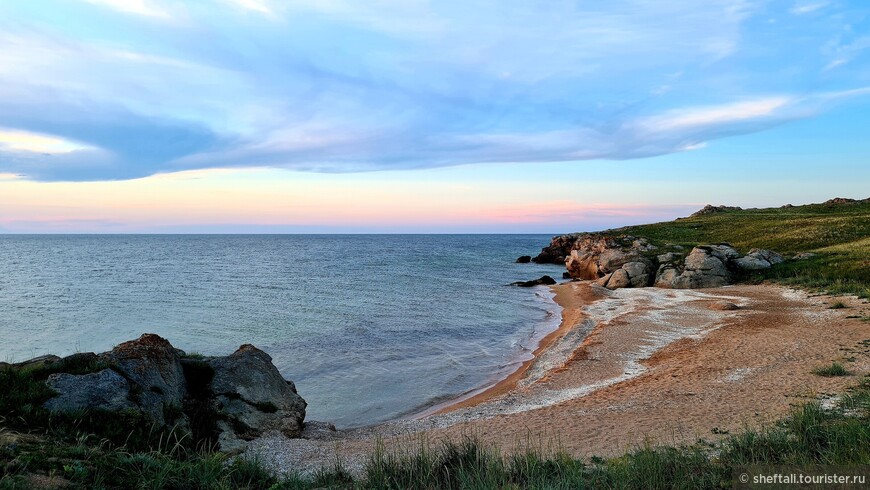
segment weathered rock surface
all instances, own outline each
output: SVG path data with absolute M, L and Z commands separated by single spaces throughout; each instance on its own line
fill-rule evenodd
M 749 271 L 766 269 L 774 265 L 784 262 L 786 260 L 779 254 L 769 250 L 753 248 L 746 256 L 736 259 L 735 263 L 738 268 Z
M 739 256 L 738 252 L 727 244 L 694 247 L 682 263 L 670 263 L 660 266 L 655 282 L 656 287 L 685 289 L 683 288 L 700 288 L 719 287 L 730 283 L 732 275 L 728 267 L 729 261 Z
M 542 285 L 552 285 L 557 283 L 550 275 L 545 275 L 538 279 L 527 281 L 519 281 L 510 284 L 515 286 L 524 287 L 532 287 Z
M 214 394 L 219 411 L 227 416 L 218 423 L 221 433 L 219 440 L 221 447 L 227 451 L 241 446 L 242 441 L 254 438 L 269 430 L 277 430 L 291 438 L 300 438 L 307 404 L 297 393 L 294 385 L 283 378 L 267 353 L 247 343 L 231 355 L 210 360 L 209 364 L 214 371 L 211 389 Z
M 176 349 L 166 340 L 154 334 L 146 334 L 138 339 L 121 344 L 111 351 L 98 355 L 92 353 L 76 354 L 63 359 L 43 357 L 17 365 L 12 368 L 40 366 L 47 362 L 58 372 L 49 376 L 45 383 L 58 394 L 44 403 L 44 407 L 54 412 L 76 412 L 84 410 L 103 410 L 111 412 L 136 412 L 159 428 L 189 429 L 192 418 L 201 423 L 201 413 L 209 413 L 215 436 L 223 451 L 240 450 L 246 441 L 269 430 L 278 430 L 290 437 L 300 437 L 307 404 L 298 394 L 293 383 L 284 379 L 273 364 L 270 355 L 251 345 L 243 345 L 230 356 L 195 359 L 183 358 L 184 353 Z M 93 365 L 96 372 L 76 374 Z M 64 368 L 70 368 L 75 373 L 63 372 Z
M 724 243 L 696 246 L 687 255 L 681 246 L 673 245 L 655 246 L 646 238 L 602 232 L 561 235 L 553 239 L 551 250 L 564 246 L 568 239 L 573 240 L 573 244 L 565 262 L 567 273 L 572 279 L 593 280 L 599 285 L 611 289 L 654 286 L 665 288 L 707 288 L 723 286 L 731 283 L 744 272 L 767 269 L 786 260 L 779 254 L 769 250 L 755 248 L 743 257 L 731 244 Z
M 59 393 L 57 397 L 52 398 L 45 403 L 44 407 L 54 412 L 75 412 L 87 409 L 117 412 L 124 410 L 138 410 L 139 408 L 131 399 L 130 383 L 121 375 L 110 369 L 104 369 L 95 373 L 80 375 L 76 375 L 65 373 L 58 373 L 50 375 L 46 382 L 49 388 Z
M 718 206 L 715 206 L 708 204 L 698 211 L 689 216 L 692 217 L 707 215 L 730 211 L 740 211 L 743 209 L 741 207 L 733 206 L 726 206 L 722 205 Z
M 37 369 L 51 366 L 61 361 L 61 358 L 55 355 L 42 355 L 29 360 L 18 363 L 12 364 L 13 367 L 21 369 Z
M 154 334 L 145 334 L 136 340 L 125 342 L 117 346 L 111 351 L 100 357 L 116 369 L 133 385 L 138 387 L 134 399 L 143 412 L 159 425 L 169 425 L 182 421 L 166 420 L 165 414 L 179 412 L 186 392 L 185 380 L 178 352 L 166 339 Z
M 646 239 L 629 236 L 618 236 L 596 233 L 589 233 L 577 238 L 566 262 L 566 269 L 573 279 L 596 279 L 600 285 L 612 289 L 627 287 L 643 287 L 651 284 L 655 270 L 653 262 L 643 254 L 656 249 Z
M 527 255 L 525 255 L 517 258 L 516 263 L 530 263 L 532 259 L 532 257 Z
M 542 249 L 541 253 L 532 259 L 533 262 L 543 264 L 551 263 L 556 264 L 564 264 L 567 256 L 569 255 L 572 248 L 577 239 L 586 234 L 580 233 L 571 233 L 552 237 L 550 244 Z

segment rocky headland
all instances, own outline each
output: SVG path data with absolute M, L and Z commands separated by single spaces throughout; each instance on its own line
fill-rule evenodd
M 783 256 L 774 251 L 756 248 L 751 249 L 744 255 L 727 243 L 720 243 L 696 246 L 689 250 L 679 245 L 654 245 L 647 238 L 608 232 L 594 233 L 577 233 L 555 236 L 536 258 L 536 262 L 565 263 L 568 278 L 595 281 L 599 285 L 611 289 L 634 287 L 656 287 L 678 289 L 687 289 L 717 287 L 732 284 L 735 280 L 749 272 L 767 269 L 786 260 Z

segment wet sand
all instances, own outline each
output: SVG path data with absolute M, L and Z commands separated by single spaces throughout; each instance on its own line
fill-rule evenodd
M 397 421 L 372 427 L 336 432 L 323 431 L 307 435 L 308 439 L 288 440 L 274 433 L 253 442 L 250 452 L 278 470 L 311 469 L 340 460 L 353 469 L 359 469 L 378 440 L 393 450 L 419 447 L 420 440 L 458 439 L 470 435 L 507 451 L 529 445 L 562 449 L 577 457 L 617 455 L 640 444 L 676 444 L 715 439 L 726 433 L 769 422 L 786 414 L 791 406 L 815 399 L 825 401 L 858 382 L 859 376 L 824 378 L 811 374 L 812 369 L 837 360 L 859 375 L 870 373 L 870 323 L 854 317 L 870 317 L 870 303 L 856 298 L 817 296 L 773 285 L 737 286 L 705 290 L 626 289 L 609 291 L 582 281 L 555 286 L 556 300 L 563 308 L 561 326 L 541 342 L 532 361 L 524 364 L 514 375 L 486 391 L 422 419 Z M 731 311 L 716 309 L 724 301 L 740 307 Z M 849 308 L 829 309 L 833 301 L 843 301 Z

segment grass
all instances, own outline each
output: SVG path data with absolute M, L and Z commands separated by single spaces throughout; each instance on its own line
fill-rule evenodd
M 220 453 L 192 450 L 177 441 L 166 441 L 148 451 L 132 451 L 86 434 L 72 441 L 47 440 L 17 444 L 0 444 L 0 489 L 31 488 L 35 475 L 60 477 L 72 488 L 173 488 L 294 490 L 321 488 L 350 489 L 576 489 L 592 488 L 633 489 L 730 488 L 733 468 L 748 465 L 870 465 L 870 378 L 865 378 L 829 410 L 814 402 L 795 407 L 789 416 L 762 429 L 745 429 L 716 443 L 703 442 L 681 447 L 654 447 L 647 444 L 616 458 L 580 460 L 561 452 L 547 453 L 532 449 L 508 456 L 471 438 L 452 443 L 422 444 L 416 451 L 385 451 L 382 446 L 372 454 L 361 476 L 355 478 L 340 466 L 328 467 L 311 476 L 274 476 L 255 460 L 231 459 Z
M 700 244 L 728 242 L 744 253 L 755 247 L 774 250 L 788 257 L 800 252 L 812 252 L 815 256 L 802 260 L 792 260 L 746 278 L 751 281 L 774 280 L 780 283 L 823 290 L 833 294 L 853 294 L 870 299 L 870 202 L 834 205 L 819 204 L 782 208 L 729 211 L 659 223 L 620 228 L 618 232 L 646 237 L 658 245 L 673 244 L 690 247 Z
M 832 365 L 817 368 L 812 370 L 812 373 L 820 376 L 827 377 L 833 377 L 848 376 L 852 374 L 843 365 L 833 361 Z

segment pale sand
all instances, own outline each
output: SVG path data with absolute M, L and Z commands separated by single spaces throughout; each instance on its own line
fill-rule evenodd
M 700 438 L 711 440 L 721 436 L 713 433 L 734 432 L 779 418 L 793 405 L 816 399 L 826 400 L 858 381 L 858 377 L 824 378 L 811 374 L 811 369 L 838 360 L 860 375 L 870 372 L 870 323 L 849 316 L 870 317 L 870 304 L 857 298 L 816 296 L 777 286 L 737 286 L 705 290 L 624 289 L 611 292 L 582 281 L 555 286 L 556 300 L 563 308 L 561 328 L 543 340 L 534 360 L 495 387 L 433 415 L 416 420 L 399 421 L 361 429 L 311 435 L 308 440 L 289 440 L 274 433 L 253 443 L 250 452 L 280 471 L 311 470 L 323 464 L 330 466 L 338 459 L 357 471 L 380 439 L 388 448 L 415 449 L 422 440 L 458 439 L 470 434 L 507 452 L 527 445 L 556 447 L 578 457 L 616 455 L 643 443 L 658 444 L 691 443 Z M 710 307 L 721 300 L 739 304 L 739 310 L 721 311 Z M 850 308 L 832 310 L 827 307 L 834 301 L 844 301 Z

